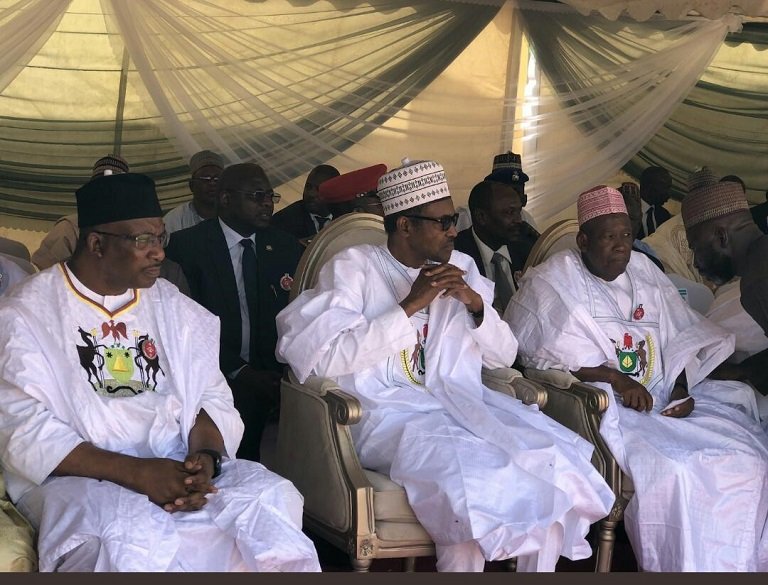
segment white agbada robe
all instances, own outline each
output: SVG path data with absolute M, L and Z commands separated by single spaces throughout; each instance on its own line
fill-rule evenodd
M 746 312 L 741 303 L 740 279 L 738 278 L 728 284 L 718 287 L 714 300 L 706 315 L 707 318 L 716 323 L 735 336 L 735 349 L 733 355 L 727 361 L 737 364 L 751 356 L 768 349 L 768 338 L 759 324 Z M 768 430 L 768 397 L 754 390 L 761 421 L 764 429 Z
M 629 294 L 621 294 L 621 283 L 607 283 L 589 272 L 577 251 L 569 250 L 558 253 L 540 265 L 529 269 L 504 315 L 520 342 L 520 359 L 528 368 L 569 370 L 606 365 L 634 376 L 654 397 L 652 413 L 641 413 L 618 404 L 609 384 L 592 383 L 607 390 L 611 403 L 603 418 L 600 431 L 623 470 L 632 478 L 636 491 L 625 512 L 625 522 L 639 566 L 648 571 L 751 571 L 767 569 L 765 524 L 768 513 L 768 439 L 759 425 L 753 391 L 743 383 L 710 381 L 704 377 L 733 352 L 733 336 L 690 309 L 667 278 L 644 255 L 633 252 L 626 271 Z M 671 418 L 658 414 L 668 403 L 677 376 L 685 370 L 695 409 L 687 418 Z
M 160 278 L 152 288 L 126 292 L 122 297 L 100 297 L 83 286 L 61 263 L 30 278 L 0 300 L 0 392 L 0 456 L 9 496 L 39 530 L 39 564 L 41 572 L 67 568 L 103 571 L 215 571 L 228 570 L 283 571 L 320 570 L 313 543 L 301 531 L 303 499 L 291 483 L 256 463 L 225 458 L 222 474 L 212 482 L 220 489 L 200 511 L 169 513 L 138 493 L 106 481 L 77 477 L 51 477 L 51 473 L 76 446 L 85 441 L 107 450 L 139 457 L 185 458 L 189 433 L 201 408 L 207 412 L 222 434 L 227 454 L 235 454 L 244 428 L 233 402 L 232 395 L 218 367 L 218 319 Z
M 440 547 L 476 541 L 486 559 L 493 560 L 534 554 L 546 544 L 547 535 L 562 532 L 563 543 L 547 570 L 552 570 L 559 554 L 578 560 L 592 554 L 585 537 L 590 524 L 606 516 L 615 497 L 590 462 L 592 446 L 533 407 L 481 385 L 481 367 L 508 367 L 515 359 L 517 343 L 492 306 L 494 284 L 480 275 L 471 257 L 454 251 L 449 262 L 466 271 L 465 281 L 484 299 L 484 319 L 478 328 L 462 303 L 453 298 L 436 298 L 425 311 L 409 319 L 398 303 L 407 296 L 419 271 L 400 264 L 384 246 L 361 245 L 340 252 L 323 267 L 315 287 L 302 293 L 277 316 L 278 358 L 289 363 L 301 382 L 311 374 L 335 378 L 343 389 L 360 399 L 364 411 L 360 423 L 351 428 L 362 466 L 387 474 L 403 487 L 416 516 Z

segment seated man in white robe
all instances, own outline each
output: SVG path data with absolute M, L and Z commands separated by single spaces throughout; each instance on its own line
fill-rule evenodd
M 0 461 L 10 498 L 37 529 L 40 571 L 287 571 L 320 570 L 314 546 L 301 531 L 303 499 L 291 483 L 255 463 L 232 459 L 243 434 L 243 425 L 218 365 L 219 320 L 158 276 L 167 238 L 153 181 L 142 174 L 122 174 L 97 178 L 77 191 L 79 238 L 74 257 L 26 279 L 0 300 L 0 394 Z
M 705 377 L 734 351 L 733 336 L 689 308 L 676 289 L 645 255 L 632 251 L 632 229 L 621 194 L 612 188 L 600 186 L 580 195 L 577 205 L 580 230 L 577 236 L 579 251 L 567 250 L 528 270 L 504 315 L 520 342 L 520 360 L 528 368 L 569 370 L 576 378 L 607 390 L 611 404 L 602 419 L 600 431 L 623 471 L 631 477 L 636 490 L 625 512 L 625 525 L 639 566 L 645 571 L 755 571 L 768 569 L 766 522 L 768 515 L 768 439 L 759 424 L 753 391 L 742 382 L 709 380 Z
M 356 245 L 337 254 L 323 267 L 315 287 L 302 293 L 277 316 L 279 358 L 289 363 L 301 382 L 311 374 L 335 378 L 341 387 L 361 400 L 364 418 L 351 429 L 362 465 L 390 476 L 403 487 L 417 518 L 435 541 L 438 571 L 483 571 L 485 561 L 518 558 L 518 571 L 553 571 L 560 554 L 575 560 L 590 557 L 591 549 L 585 538 L 590 524 L 606 516 L 615 497 L 590 462 L 592 446 L 533 407 L 481 385 L 481 367 L 509 367 L 515 360 L 517 343 L 492 306 L 493 282 L 481 276 L 471 257 L 453 250 L 457 218 L 442 167 L 433 161 L 405 162 L 403 166 L 382 176 L 378 184 L 388 235 L 387 245 Z

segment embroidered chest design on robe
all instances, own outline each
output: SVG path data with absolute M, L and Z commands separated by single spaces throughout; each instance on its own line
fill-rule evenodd
M 417 342 L 411 350 L 407 349 L 402 350 L 400 355 L 402 368 L 408 379 L 413 383 L 419 385 L 424 385 L 424 376 L 426 371 L 425 358 L 425 349 L 427 341 L 428 331 L 428 324 L 424 323 L 419 331 L 418 326 L 416 330 L 417 336 Z
M 88 382 L 98 394 L 110 397 L 126 397 L 138 395 L 146 391 L 156 391 L 158 374 L 165 375 L 160 363 L 160 358 L 155 340 L 147 333 L 133 330 L 130 337 L 125 323 L 111 320 L 102 323 L 99 328 L 92 328 L 89 332 L 78 326 L 78 333 L 84 344 L 76 344 L 81 367 L 85 370 Z M 100 328 L 101 337 L 97 336 Z
M 635 378 L 643 385 L 647 385 L 650 381 L 653 375 L 656 359 L 656 354 L 655 345 L 652 337 L 649 333 L 642 339 L 635 341 L 630 333 L 625 332 L 620 343 L 612 338 L 610 342 L 614 343 L 619 369 L 621 372 Z

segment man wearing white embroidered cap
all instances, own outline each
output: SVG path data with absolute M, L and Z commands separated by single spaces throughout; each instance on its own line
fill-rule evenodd
M 632 229 L 622 195 L 611 187 L 599 186 L 579 195 L 577 206 L 580 229 L 576 239 L 579 249 L 559 252 L 540 265 L 529 269 L 503 315 L 520 342 L 520 360 L 527 368 L 568 370 L 577 378 L 607 390 L 611 403 L 602 418 L 600 432 L 622 470 L 630 476 L 636 490 L 625 511 L 624 522 L 639 566 L 644 571 L 767 571 L 768 536 L 764 529 L 768 515 L 768 439 L 759 424 L 752 389 L 740 382 L 709 380 L 706 376 L 734 350 L 733 336 L 691 309 L 668 278 L 643 254 L 632 251 Z
M 416 516 L 435 541 L 438 571 L 483 571 L 485 561 L 518 557 L 518 571 L 553 571 L 560 554 L 576 560 L 590 556 L 591 550 L 585 539 L 590 524 L 607 515 L 615 497 L 589 461 L 593 450 L 586 441 L 522 402 L 482 386 L 480 369 L 510 366 L 515 360 L 517 341 L 493 308 L 493 283 L 480 275 L 472 257 L 453 250 L 456 215 L 443 169 L 436 161 L 407 161 L 380 178 L 377 189 L 385 212 L 386 246 L 360 245 L 341 251 L 324 266 L 316 287 L 301 294 L 277 316 L 279 358 L 288 362 L 302 382 L 311 374 L 335 378 L 343 389 L 360 398 L 365 412 L 360 423 L 351 427 L 362 465 L 388 475 L 403 487 Z

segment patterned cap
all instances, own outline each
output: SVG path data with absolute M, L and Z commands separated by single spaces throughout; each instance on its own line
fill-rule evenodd
M 193 175 L 201 168 L 205 166 L 214 166 L 224 169 L 224 162 L 221 156 L 216 153 L 209 150 L 203 150 L 198 152 L 192 156 L 189 163 L 190 169 L 190 174 Z
M 113 154 L 109 154 L 95 161 L 92 170 L 92 178 L 107 175 L 126 173 L 129 173 L 129 167 L 127 161 L 119 155 Z
M 377 189 L 378 180 L 388 171 L 385 164 L 378 164 L 346 173 L 324 181 L 318 187 L 319 198 L 326 203 L 338 203 L 350 201 Z
M 500 182 L 509 184 L 524 183 L 528 181 L 530 177 L 522 171 L 521 155 L 514 153 L 510 150 L 505 153 L 497 155 L 494 158 L 492 170 L 491 174 L 485 177 L 486 181 Z
M 691 191 L 682 201 L 681 214 L 686 229 L 709 220 L 724 216 L 740 211 L 749 211 L 749 206 L 745 194 L 739 184 L 734 182 L 717 182 L 707 185 Z
M 378 195 L 381 200 L 385 216 L 434 201 L 450 197 L 444 169 L 439 163 L 432 161 L 413 161 L 405 157 L 402 161 L 402 166 L 394 169 L 380 177 L 378 181 Z
M 577 213 L 579 226 L 594 218 L 604 215 L 616 213 L 628 214 L 624 199 L 622 195 L 618 190 L 604 185 L 600 185 L 580 194 L 577 203 Z
M 690 192 L 705 186 L 713 184 L 718 182 L 718 179 L 709 167 L 704 166 L 690 174 L 687 180 L 687 191 Z

